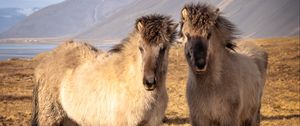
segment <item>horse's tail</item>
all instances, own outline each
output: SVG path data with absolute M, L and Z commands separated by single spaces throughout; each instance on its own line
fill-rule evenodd
M 38 92 L 39 84 L 37 83 L 34 88 L 33 91 L 33 99 L 32 103 L 33 105 L 32 110 L 31 125 L 32 126 L 38 126 L 38 116 L 39 110 L 38 105 L 39 107 L 38 103 L 39 105 L 38 98 Z
M 267 69 L 268 65 L 268 56 L 267 52 L 266 52 L 262 50 L 260 50 L 260 55 L 256 58 L 255 59 L 259 69 L 262 75 L 263 81 L 264 84 L 266 80 Z

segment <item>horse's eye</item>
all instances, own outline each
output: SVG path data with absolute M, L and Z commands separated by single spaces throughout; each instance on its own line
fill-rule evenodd
M 139 47 L 140 52 L 143 53 L 144 51 L 145 50 L 141 47 Z
M 187 58 L 190 58 L 191 56 L 190 52 L 188 50 L 186 53 Z
M 166 47 L 161 47 L 160 50 L 162 52 L 164 52 L 166 49 Z
M 190 41 L 191 37 L 189 33 L 186 33 L 187 40 Z
M 183 20 L 181 21 L 185 21 L 185 18 L 184 17 L 180 18 Z
M 208 33 L 207 38 L 208 39 L 212 38 L 211 37 L 211 33 Z

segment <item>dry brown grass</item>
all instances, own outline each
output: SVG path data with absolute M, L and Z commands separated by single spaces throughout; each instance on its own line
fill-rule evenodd
M 295 38 L 280 38 L 266 39 L 250 40 L 254 41 L 268 51 L 269 55 L 269 65 L 267 81 L 264 91 L 262 107 L 262 114 L 263 116 L 261 126 L 300 126 L 300 80 L 299 76 L 300 70 L 299 66 L 300 58 L 300 48 L 299 37 Z M 4 61 L 0 62 L 0 125 L 28 125 L 31 114 L 31 100 L 33 84 L 33 70 L 37 61 L 13 60 L 15 61 Z M 187 75 L 187 65 L 185 61 L 182 48 L 178 47 L 172 47 L 170 54 L 170 58 L 168 72 L 167 84 L 169 96 L 169 104 L 166 113 L 167 119 L 165 125 L 189 125 L 188 114 L 188 110 L 185 97 L 185 91 Z
M 33 68 L 32 61 L 25 61 L 13 60 L 15 61 L 10 61 L 0 62 L 0 125 L 24 125 L 28 124 L 30 116 L 31 116 L 31 102 L 33 83 Z

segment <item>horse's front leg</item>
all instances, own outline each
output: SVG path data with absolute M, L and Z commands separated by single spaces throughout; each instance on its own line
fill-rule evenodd
M 153 107 L 149 112 L 151 112 L 150 116 L 147 122 L 146 126 L 157 126 L 162 124 L 163 122 L 164 116 L 165 118 L 165 113 L 167 106 L 168 100 L 168 96 L 166 90 L 162 90 L 159 94 L 159 96 L 157 98 L 157 102 L 153 104 L 155 105 Z
M 227 114 L 226 113 L 227 117 L 221 120 L 220 119 L 219 125 L 222 126 L 240 126 L 241 120 L 240 122 L 240 118 L 236 115 L 238 115 L 237 112 L 233 112 L 235 113 Z
M 191 113 L 190 118 L 190 122 L 192 126 L 210 126 L 210 123 L 208 118 L 198 113 L 196 114 Z

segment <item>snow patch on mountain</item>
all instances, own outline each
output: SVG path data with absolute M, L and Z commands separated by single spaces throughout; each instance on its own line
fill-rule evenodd
M 18 12 L 27 16 L 31 15 L 33 13 L 39 10 L 38 8 L 22 8 L 18 10 Z

